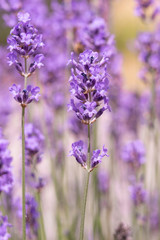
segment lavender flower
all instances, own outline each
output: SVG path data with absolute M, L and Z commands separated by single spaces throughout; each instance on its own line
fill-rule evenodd
M 86 168 L 86 163 L 87 159 L 86 154 L 84 143 L 82 140 L 79 141 L 72 144 L 72 149 L 69 154 L 70 156 L 74 156 L 79 164 L 81 164 L 81 166 Z
M 28 165 L 32 164 L 35 165 L 35 164 L 40 162 L 41 161 L 42 151 L 44 144 L 44 137 L 38 128 L 34 126 L 34 125 L 30 123 L 25 125 L 25 140 L 26 158 L 26 164 Z
M 105 110 L 110 110 L 108 103 L 108 99 L 106 95 L 108 88 L 108 83 L 107 64 L 108 58 L 104 57 L 100 60 L 98 60 L 98 53 L 90 50 L 87 50 L 79 55 L 78 63 L 74 60 L 73 55 L 70 61 L 73 65 L 75 67 L 71 69 L 72 75 L 70 79 L 70 83 L 71 89 L 70 91 L 74 98 L 72 98 L 69 106 L 69 110 L 73 110 L 82 123 L 87 124 L 92 124 L 96 119 L 102 115 Z
M 95 17 L 95 16 L 91 18 L 93 19 L 89 19 L 89 21 L 84 23 L 81 28 L 78 29 L 77 34 L 77 41 L 84 46 L 85 49 L 91 49 L 98 52 L 103 53 L 105 52 L 105 55 L 108 57 L 112 57 L 115 52 L 115 43 L 114 36 L 112 35 L 107 31 L 106 30 L 106 24 L 104 19 L 99 17 Z
M 2 133 L 0 128 L 0 192 L 4 192 L 9 193 L 12 188 L 13 184 L 13 176 L 11 170 L 11 166 L 12 158 L 8 149 L 8 141 L 3 138 Z
M 39 99 L 40 93 L 39 95 L 40 88 L 38 87 L 33 87 L 30 85 L 28 85 L 26 89 L 21 90 L 21 86 L 19 85 L 13 84 L 12 87 L 9 88 L 10 92 L 12 93 L 14 98 L 17 102 L 21 103 L 22 106 L 25 107 L 30 103 L 33 101 L 38 101 Z
M 0 213 L 0 239 L 3 240 L 8 240 L 11 236 L 8 232 L 7 228 L 13 226 L 9 223 L 8 222 L 8 218 L 7 216 L 3 216 L 1 212 Z
M 131 169 L 136 170 L 140 168 L 140 166 L 144 164 L 145 160 L 145 151 L 143 143 L 139 140 L 135 140 L 135 141 L 127 143 L 124 147 L 122 151 L 122 159 L 127 163 L 128 163 L 131 168 Z
M 101 151 L 98 149 L 94 151 L 93 152 L 90 163 L 89 169 L 88 170 L 87 163 L 87 154 L 86 147 L 83 141 L 81 140 L 72 144 L 72 149 L 69 154 L 70 156 L 74 156 L 79 164 L 90 172 L 91 171 L 100 163 L 101 163 L 103 157 L 106 156 L 108 157 L 107 150 L 107 149 L 103 146 L 102 154 Z
M 147 193 L 142 184 L 143 183 L 134 183 L 136 184 L 132 184 L 134 185 L 130 187 L 131 197 L 135 206 L 138 206 L 146 202 L 147 198 Z
M 159 36 L 160 32 L 160 28 L 158 27 L 155 31 L 151 32 L 147 32 L 141 33 L 138 35 L 137 42 L 137 48 L 139 51 L 140 60 L 143 62 L 144 66 L 144 67 L 141 71 L 141 77 L 143 80 L 147 80 L 149 74 L 155 74 L 155 79 L 158 79 L 158 77 L 160 74 L 159 60 L 160 58 L 159 54 L 160 50 L 160 40 Z
M 26 227 L 28 235 L 30 238 L 31 240 L 32 238 L 32 231 L 33 233 L 33 234 L 37 236 L 38 232 L 38 220 L 39 216 L 38 209 L 38 205 L 35 199 L 33 199 L 35 198 L 29 195 L 26 195 L 26 216 L 27 214 L 26 221 Z
M 18 24 L 11 30 L 10 35 L 8 38 L 8 45 L 9 43 L 8 49 L 10 50 L 10 54 L 8 56 L 9 61 L 9 65 L 10 65 L 14 64 L 16 68 L 21 75 L 24 76 L 28 77 L 34 72 L 36 68 L 39 68 L 44 65 L 42 64 L 43 56 L 42 54 L 39 54 L 39 50 L 44 46 L 44 44 L 42 40 L 42 35 L 39 35 L 37 29 L 30 23 L 31 19 L 29 13 L 18 12 Z M 24 71 L 23 63 L 21 62 L 22 58 L 26 59 L 30 58 L 31 57 L 33 58 L 33 62 L 30 63 L 27 73 L 25 72 Z
M 136 1 L 136 5 L 135 14 L 143 19 L 147 18 L 146 17 L 145 10 L 149 7 L 154 3 L 154 0 L 134 0 Z

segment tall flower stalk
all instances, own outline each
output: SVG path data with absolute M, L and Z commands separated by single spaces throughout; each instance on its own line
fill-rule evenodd
M 86 209 L 87 199 L 89 184 L 90 174 L 94 169 L 101 161 L 104 156 L 108 156 L 107 153 L 107 149 L 103 146 L 102 154 L 99 149 L 93 151 L 91 156 L 91 125 L 102 115 L 105 110 L 110 110 L 107 96 L 108 84 L 107 63 L 108 59 L 105 55 L 100 60 L 98 54 L 98 53 L 91 50 L 87 50 L 79 55 L 78 61 L 75 60 L 72 53 L 72 58 L 70 61 L 74 67 L 71 69 L 72 75 L 69 82 L 71 87 L 70 91 L 73 97 L 69 105 L 69 110 L 73 110 L 81 122 L 82 123 L 88 125 L 88 152 L 83 141 L 79 141 L 72 144 L 72 150 L 70 151 L 70 155 L 75 157 L 77 161 L 87 172 L 86 183 L 84 189 L 84 195 L 82 208 L 81 219 L 80 231 L 79 240 L 84 240 L 84 230 Z
M 32 102 L 33 100 L 38 101 L 39 93 L 39 87 L 32 87 L 31 85 L 27 85 L 27 80 L 30 75 L 38 68 L 44 65 L 40 62 L 43 60 L 43 55 L 39 53 L 39 49 L 44 45 L 42 41 L 42 35 L 37 34 L 37 29 L 29 22 L 31 21 L 29 13 L 24 13 L 20 12 L 18 15 L 18 23 L 11 31 L 8 40 L 9 47 L 10 53 L 8 56 L 9 61 L 9 65 L 15 65 L 16 68 L 20 75 L 24 77 L 24 88 L 22 91 L 20 85 L 13 84 L 11 88 L 10 86 L 10 91 L 13 95 L 15 100 L 21 104 L 22 110 L 21 124 L 22 132 L 22 220 L 23 240 L 26 240 L 26 195 L 25 184 L 26 186 L 25 179 L 25 163 L 26 165 L 25 152 L 25 110 L 28 104 Z M 28 61 L 30 61 L 30 64 L 28 68 Z

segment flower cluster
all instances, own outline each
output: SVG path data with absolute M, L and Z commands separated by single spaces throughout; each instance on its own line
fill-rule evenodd
M 3 216 L 1 212 L 0 213 L 0 239 L 2 240 L 6 240 L 10 239 L 11 236 L 8 232 L 7 228 L 13 226 L 9 223 L 8 222 L 8 218 L 7 216 Z
M 23 107 L 27 107 L 26 106 L 33 101 L 38 101 L 39 99 L 40 93 L 39 95 L 40 88 L 38 87 L 33 87 L 30 85 L 28 85 L 26 89 L 21 90 L 21 86 L 19 85 L 13 84 L 12 87 L 9 88 L 10 92 L 12 93 L 14 98 L 17 102 L 21 103 L 22 108 Z
M 147 80 L 147 74 L 150 73 L 154 73 L 158 76 L 155 77 L 157 77 L 160 75 L 160 68 L 159 64 L 160 58 L 159 51 L 160 53 L 160 36 L 159 38 L 160 33 L 160 29 L 159 27 L 153 32 L 147 32 L 141 33 L 138 35 L 137 42 L 137 49 L 139 50 L 140 60 L 144 63 L 144 67 L 141 71 L 140 76 L 143 80 Z
M 12 188 L 13 184 L 13 176 L 11 170 L 11 166 L 12 158 L 8 149 L 7 150 L 8 145 L 8 141 L 3 138 L 1 130 L 0 131 L 0 192 L 4 192 L 9 193 L 9 192 Z
M 105 53 L 107 57 L 111 57 L 114 54 L 115 50 L 115 45 L 114 36 L 112 35 L 110 35 L 110 33 L 106 31 L 106 24 L 104 19 L 99 17 L 94 17 L 91 19 L 80 28 L 78 29 L 77 36 L 77 41 L 79 41 L 85 49 L 91 49 L 94 51 L 101 52 Z
M 159 15 L 160 9 L 160 5 L 159 5 L 157 0 L 157 5 L 155 0 L 135 0 L 136 2 L 135 14 L 143 19 L 147 19 L 145 18 L 147 17 L 146 10 L 151 7 L 154 9 L 152 9 L 150 18 L 153 19 L 157 16 L 158 13 Z
M 8 49 L 10 50 L 10 54 L 8 56 L 9 61 L 9 65 L 10 65 L 14 64 L 16 68 L 20 73 L 23 76 L 29 77 L 35 70 L 36 68 L 40 68 L 44 64 L 42 62 L 43 58 L 43 54 L 39 53 L 40 48 L 44 46 L 44 44 L 42 40 L 42 35 L 38 34 L 38 32 L 36 28 L 30 23 L 31 19 L 29 13 L 18 12 L 18 24 L 11 30 L 10 35 L 8 38 L 8 45 L 9 43 Z M 22 59 L 26 59 L 30 58 L 31 56 L 33 59 L 28 68 L 26 74 L 26 65 L 24 68 L 22 61 Z
M 135 140 L 135 141 L 127 143 L 124 147 L 122 153 L 122 157 L 123 161 L 124 161 L 129 164 L 129 166 L 133 169 L 131 170 L 135 170 L 139 169 L 140 166 L 145 163 L 145 149 L 143 143 L 139 140 Z
M 30 123 L 25 125 L 25 141 L 26 159 L 26 164 L 28 165 L 32 164 L 35 165 L 35 164 L 40 162 L 41 160 L 42 150 L 44 143 L 44 137 L 38 128 L 37 128 L 32 124 Z
M 71 69 L 72 73 L 70 80 L 70 84 L 71 88 L 70 91 L 73 97 L 70 102 L 69 109 L 75 111 L 76 114 L 83 124 L 92 124 L 96 119 L 102 115 L 105 110 L 110 110 L 108 102 L 108 97 L 106 96 L 108 88 L 109 80 L 108 82 L 107 66 L 108 58 L 104 57 L 100 60 L 98 58 L 98 53 L 91 50 L 87 50 L 82 53 L 79 56 L 78 62 L 74 59 L 72 54 L 72 59 L 69 61 L 73 64 L 74 68 Z M 103 107 L 102 105 L 103 102 Z
M 90 172 L 100 163 L 101 163 L 103 157 L 106 156 L 108 157 L 107 150 L 104 146 L 102 152 L 98 149 L 94 151 L 93 152 L 91 157 L 89 169 L 88 170 L 87 161 L 87 154 L 86 147 L 83 141 L 81 139 L 80 141 L 74 142 L 72 145 L 72 149 L 69 154 L 70 156 L 74 156 L 76 160 L 79 164 Z
M 144 188 L 142 183 L 138 183 L 134 184 L 134 185 L 130 187 L 131 197 L 135 206 L 138 206 L 146 202 L 147 194 L 146 190 Z

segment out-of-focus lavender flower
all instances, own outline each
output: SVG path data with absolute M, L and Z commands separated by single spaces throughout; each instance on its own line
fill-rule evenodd
M 33 87 L 30 85 L 28 85 L 26 89 L 21 90 L 21 86 L 19 85 L 13 84 L 12 87 L 9 88 L 9 90 L 13 95 L 14 99 L 18 102 L 22 104 L 21 105 L 24 107 L 28 106 L 26 105 L 30 103 L 33 101 L 38 101 L 39 99 L 40 93 L 39 95 L 40 88 L 38 87 Z
M 74 59 L 72 54 L 72 58 L 70 61 L 74 67 L 71 71 L 72 71 L 72 75 L 70 79 L 70 84 L 71 88 L 70 91 L 73 97 L 70 102 L 69 109 L 75 111 L 76 114 L 83 124 L 90 124 L 94 122 L 97 118 L 101 116 L 105 110 L 110 110 L 108 102 L 108 97 L 106 96 L 108 88 L 108 82 L 107 64 L 108 58 L 104 57 L 100 60 L 98 58 L 98 53 L 91 50 L 87 50 L 79 55 L 78 62 Z
M 4 192 L 9 193 L 12 188 L 13 184 L 13 176 L 11 170 L 11 166 L 12 158 L 8 149 L 8 141 L 4 139 L 2 133 L 1 128 L 0 131 L 0 192 Z
M 72 115 L 69 119 L 68 126 L 69 124 L 69 129 L 73 134 L 78 135 L 82 135 L 80 134 L 84 135 L 87 129 L 86 130 L 86 125 L 82 125 L 80 121 L 79 120 L 75 115 Z
M 108 157 L 107 150 L 103 145 L 103 147 L 102 154 L 101 151 L 98 149 L 94 151 L 93 152 L 91 158 L 89 169 L 88 170 L 87 163 L 87 152 L 86 147 L 83 141 L 81 140 L 72 144 L 72 149 L 69 154 L 70 156 L 74 156 L 77 161 L 79 164 L 90 172 L 91 171 L 100 163 L 101 163 L 103 157 L 106 156 Z
M 135 0 L 136 2 L 135 14 L 143 19 L 147 18 L 146 17 L 146 16 L 145 12 L 147 8 L 151 6 L 154 2 L 154 0 Z
M 29 236 L 31 240 L 32 238 L 32 231 L 33 233 L 33 234 L 37 236 L 38 232 L 38 217 L 39 219 L 38 205 L 34 197 L 30 196 L 31 195 L 26 195 L 26 229 L 28 233 L 28 237 Z
M 78 29 L 77 34 L 77 41 L 84 46 L 84 49 L 91 49 L 94 51 L 100 52 L 101 53 L 105 53 L 106 56 L 110 58 L 115 52 L 115 45 L 114 36 L 112 35 L 107 31 L 106 30 L 106 24 L 104 19 L 99 17 L 94 17 L 91 19 L 80 28 Z
M 109 185 L 109 177 L 106 171 L 100 169 L 98 172 L 98 187 L 100 191 L 100 192 L 105 193 L 108 191 Z
M 122 157 L 123 161 L 124 161 L 129 164 L 129 165 L 133 170 L 137 170 L 143 163 L 144 165 L 145 159 L 145 149 L 143 143 L 139 140 L 135 140 L 135 141 L 127 143 L 123 148 L 122 153 Z
M 145 189 L 144 188 L 142 183 L 137 183 L 133 184 L 131 187 L 130 185 L 131 198 L 135 206 L 138 206 L 145 203 L 147 199 L 147 193 Z
M 8 222 L 8 218 L 7 216 L 3 216 L 1 212 L 0 213 L 0 239 L 2 240 L 6 240 L 10 239 L 11 236 L 8 232 L 7 228 L 13 226 L 9 223 Z
M 122 223 L 120 223 L 115 231 L 114 236 L 114 240 L 125 240 L 123 239 L 128 240 L 132 240 L 131 228 L 127 226 Z
M 26 73 L 28 78 L 35 70 L 36 68 L 40 68 L 42 65 L 43 55 L 39 53 L 40 49 L 44 46 L 44 44 L 42 40 L 42 35 L 38 34 L 38 32 L 36 28 L 31 24 L 31 20 L 30 15 L 29 13 L 19 12 L 17 16 L 18 16 L 18 23 L 11 31 L 7 41 L 8 41 L 8 49 L 10 50 L 10 54 L 8 55 L 9 65 L 10 65 L 14 64 L 16 68 L 20 73 L 21 75 L 25 76 Z M 24 66 L 23 68 L 24 63 L 22 63 L 22 58 L 27 59 L 32 57 L 33 58 L 33 62 L 31 62 L 28 69 L 27 68 L 27 72 L 28 73 L 24 72 Z
M 39 225 L 38 222 L 39 214 L 38 209 L 38 205 L 34 197 L 29 194 L 26 194 L 26 232 L 29 239 L 34 239 L 35 235 L 36 237 L 38 233 L 38 229 Z M 15 203 L 15 207 L 17 210 L 17 215 L 20 220 L 22 217 L 22 207 L 20 199 L 18 198 Z
M 1 0 L 0 3 L 0 10 L 2 10 L 6 13 L 4 15 L 3 13 L 3 18 L 5 22 L 8 25 L 6 26 L 13 27 L 16 23 L 16 13 L 21 9 L 22 5 L 22 1 L 20 0 Z
M 160 28 L 158 27 L 155 31 L 151 32 L 144 32 L 139 34 L 137 40 L 137 48 L 139 51 L 140 60 L 143 62 L 144 66 L 142 70 L 141 71 L 141 77 L 146 81 L 148 78 L 148 74 L 155 74 L 155 78 L 157 79 L 160 73 L 159 61 L 160 57 L 159 55 L 160 49 Z
M 28 165 L 32 164 L 35 165 L 35 164 L 40 162 L 41 160 L 42 152 L 44 144 L 44 137 L 38 128 L 37 128 L 32 124 L 30 123 L 25 125 L 25 140 L 26 158 L 26 164 Z

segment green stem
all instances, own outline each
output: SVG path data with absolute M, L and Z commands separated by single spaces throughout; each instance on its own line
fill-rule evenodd
M 83 240 L 84 238 L 84 228 L 85 218 L 86 206 L 87 202 L 88 188 L 89 184 L 90 172 L 89 173 L 88 171 L 87 176 L 84 192 L 84 196 L 82 209 L 81 218 L 80 233 L 80 235 L 79 240 Z M 91 143 L 91 136 L 90 132 L 91 132 L 90 126 L 88 123 L 88 156 L 87 165 L 89 170 L 90 164 L 90 159 Z
M 41 233 L 40 232 L 41 238 L 41 240 L 46 240 L 46 236 L 44 224 L 42 212 L 41 201 L 40 197 L 40 193 L 38 191 L 37 195 L 37 199 L 39 208 L 40 217 L 39 221 L 40 219 L 40 231 Z
M 25 132 L 24 128 L 25 122 L 25 107 L 22 107 L 22 204 L 23 218 L 22 216 L 23 220 L 23 240 L 26 240 L 26 215 L 25 198 L 25 135 L 24 130 Z

